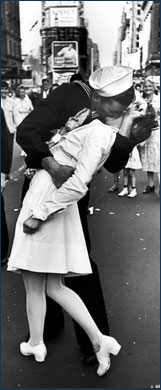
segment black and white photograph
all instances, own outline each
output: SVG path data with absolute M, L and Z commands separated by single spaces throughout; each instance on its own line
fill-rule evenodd
M 160 388 L 160 1 L 12 1 L 1 1 L 1 388 L 5 388 L 106 389 Z

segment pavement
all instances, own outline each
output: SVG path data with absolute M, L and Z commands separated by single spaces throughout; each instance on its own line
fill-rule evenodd
M 93 207 L 93 214 L 89 215 L 88 219 L 92 245 L 92 256 L 99 266 L 100 275 L 111 331 L 111 336 L 115 337 L 123 347 L 118 356 L 112 358 L 112 364 L 107 374 L 103 377 L 98 377 L 96 373 L 96 366 L 90 367 L 83 366 L 80 359 L 80 353 L 76 341 L 71 319 L 65 313 L 65 329 L 56 339 L 47 344 L 48 355 L 45 362 L 40 364 L 34 361 L 33 357 L 25 357 L 20 354 L 19 349 L 20 342 L 24 341 L 28 329 L 25 310 L 25 294 L 21 276 L 6 271 L 6 267 L 1 267 L 1 384 L 2 388 L 153 388 L 160 387 L 160 247 L 160 198 L 156 176 L 156 192 L 148 195 L 142 195 L 142 191 L 146 183 L 146 174 L 140 171 L 137 172 L 137 184 L 138 196 L 133 199 L 125 197 L 120 199 L 116 193 L 108 195 L 107 191 L 113 182 L 113 177 L 103 168 L 94 178 L 91 185 L 90 207 Z M 21 205 L 21 191 L 23 183 L 23 174 L 19 179 L 9 184 L 4 193 L 5 202 L 10 238 L 10 248 L 12 244 L 15 224 Z M 15 143 L 12 171 L 18 168 L 23 162 L 19 147 Z

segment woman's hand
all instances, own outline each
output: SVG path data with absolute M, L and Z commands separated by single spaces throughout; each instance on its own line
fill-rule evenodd
M 23 226 L 23 232 L 27 234 L 33 234 L 37 231 L 38 231 L 40 224 L 42 221 L 39 219 L 30 217 L 24 221 Z

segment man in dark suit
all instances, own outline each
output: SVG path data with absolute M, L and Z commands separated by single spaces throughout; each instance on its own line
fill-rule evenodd
M 42 79 L 42 83 L 41 92 L 39 93 L 35 102 L 35 106 L 36 105 L 43 99 L 46 99 L 50 92 L 50 87 L 49 78 L 48 80 L 47 76 L 44 76 Z
M 68 167 L 59 165 L 53 158 L 46 143 L 51 137 L 51 130 L 60 129 L 66 123 L 69 118 L 74 116 L 85 107 L 91 109 L 91 102 L 93 105 L 92 92 L 91 86 L 81 81 L 76 82 L 63 84 L 48 95 L 47 99 L 43 100 L 37 105 L 33 111 L 19 126 L 17 130 L 17 141 L 27 154 L 26 161 L 28 167 L 33 168 L 42 168 L 47 170 L 52 177 L 57 188 L 72 175 L 73 169 Z M 83 299 L 89 311 L 99 327 L 104 334 L 109 334 L 109 327 L 97 265 L 91 260 L 93 274 L 89 276 L 84 276 L 77 278 L 68 278 L 67 284 Z M 133 137 L 129 138 L 118 133 L 111 153 L 104 166 L 109 172 L 113 173 L 119 171 L 124 167 L 133 148 L 137 144 L 137 140 Z M 47 313 L 45 323 L 45 332 L 49 338 L 50 333 L 54 334 L 54 327 L 55 319 L 57 319 L 58 331 L 63 327 L 62 312 L 59 306 L 52 302 L 47 301 Z M 83 348 L 85 364 L 90 364 L 96 361 L 90 341 L 86 335 L 76 323 L 75 325 L 76 336 L 79 345 Z M 86 213 L 89 195 L 87 194 L 85 198 L 78 202 L 79 210 L 88 250 L 90 253 L 90 239 L 88 231 L 87 218 Z M 96 112 L 91 110 L 90 116 L 81 125 L 87 123 L 96 118 L 98 118 L 104 122 L 106 114 L 103 116 Z M 95 102 L 99 97 L 98 95 Z
M 47 76 L 44 76 L 42 79 L 42 81 L 41 92 L 38 92 L 36 87 L 34 87 L 29 95 L 29 97 L 34 107 L 41 102 L 42 99 L 46 99 L 48 95 L 51 91 L 50 84 L 48 79 Z

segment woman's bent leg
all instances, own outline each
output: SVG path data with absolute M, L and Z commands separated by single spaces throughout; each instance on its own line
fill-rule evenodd
M 109 335 L 109 327 L 105 304 L 99 275 L 98 268 L 94 261 L 90 258 L 91 265 L 92 269 L 92 274 L 87 275 L 83 276 L 71 277 L 67 277 L 65 280 L 65 285 L 74 291 L 78 294 L 85 304 L 92 317 L 96 323 L 98 327 L 103 334 Z M 86 356 L 86 351 L 89 356 L 93 354 L 93 347 L 88 336 L 75 320 L 74 322 L 74 326 L 77 340 L 78 344 L 82 347 Z
M 32 272 L 23 270 L 22 273 L 24 283 L 26 291 L 26 308 L 30 334 L 30 338 L 29 342 L 31 346 L 39 345 L 39 343 L 43 342 L 43 338 L 44 324 L 46 312 L 46 275 L 41 273 Z
M 79 324 L 85 331 L 88 335 L 91 341 L 95 351 L 98 351 L 100 346 L 101 340 L 102 335 L 92 318 L 83 302 L 79 296 L 72 290 L 65 286 L 62 282 L 60 275 L 52 274 L 47 275 L 47 295 L 49 296 L 61 305 L 73 319 L 79 323 Z
M 99 363 L 97 374 L 100 376 L 104 375 L 110 367 L 110 353 L 117 355 L 121 347 L 116 340 L 111 337 L 103 335 L 98 328 L 92 318 L 83 302 L 78 295 L 63 284 L 60 275 L 52 274 L 47 275 L 47 295 L 49 296 L 61 305 L 75 321 L 77 321 L 87 334 L 91 341 Z

